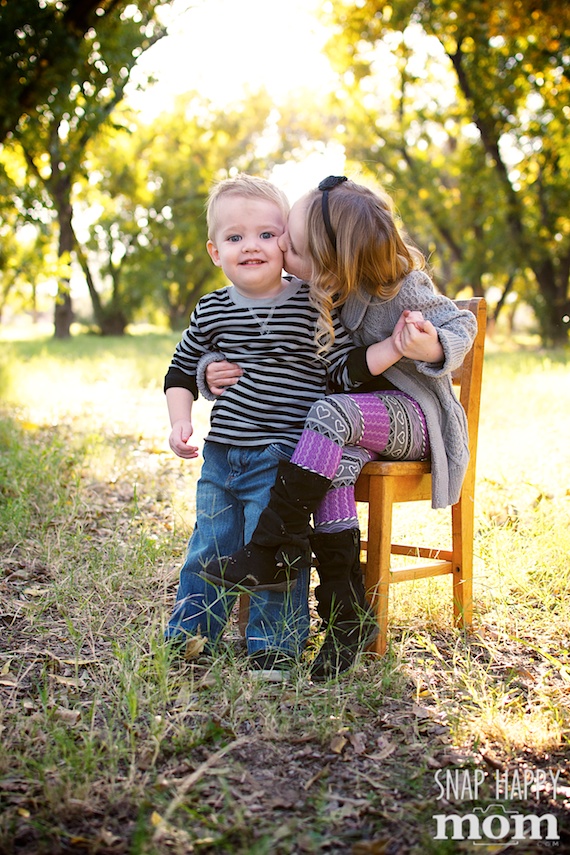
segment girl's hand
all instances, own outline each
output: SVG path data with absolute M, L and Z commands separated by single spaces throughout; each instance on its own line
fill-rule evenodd
M 174 453 L 178 456 L 185 459 L 192 459 L 198 457 L 198 447 L 189 445 L 189 440 L 193 432 L 193 428 L 191 422 L 187 420 L 177 420 L 172 426 L 171 433 L 169 439 L 169 444 Z
M 444 354 L 436 329 L 432 323 L 424 318 L 421 312 L 405 310 L 395 326 L 393 334 L 395 345 L 402 356 L 418 361 L 433 363 L 442 361 Z
M 243 374 L 243 370 L 238 365 L 223 359 L 223 361 L 212 362 L 207 365 L 205 374 L 206 382 L 212 394 L 219 396 L 224 392 L 226 388 L 237 383 Z

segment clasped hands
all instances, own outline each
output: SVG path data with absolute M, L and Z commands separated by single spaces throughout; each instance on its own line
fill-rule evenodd
M 430 321 L 425 319 L 420 311 L 404 310 L 395 326 L 391 336 L 395 346 L 400 355 L 416 361 L 431 362 L 437 362 L 442 359 L 443 353 L 436 328 Z

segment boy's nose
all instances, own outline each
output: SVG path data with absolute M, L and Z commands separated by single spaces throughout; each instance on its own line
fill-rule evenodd
M 248 252 L 255 251 L 259 248 L 260 242 L 259 237 L 251 235 L 245 238 L 242 244 L 242 250 Z

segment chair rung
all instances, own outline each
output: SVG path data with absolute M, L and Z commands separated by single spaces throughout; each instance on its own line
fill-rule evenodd
M 437 576 L 451 574 L 453 571 L 453 565 L 451 561 L 437 561 L 430 565 L 417 565 L 409 567 L 391 569 L 390 574 L 390 579 L 391 583 L 410 581 Z
M 412 546 L 391 544 L 391 554 L 396 555 L 412 556 L 419 558 L 435 560 L 435 561 L 444 560 L 451 563 L 453 555 L 450 550 L 444 550 Z M 363 540 L 361 543 L 361 550 L 367 552 L 368 542 Z
M 399 555 L 414 556 L 427 559 L 441 560 L 442 559 L 448 562 L 452 561 L 452 551 L 437 549 L 409 546 L 392 544 L 391 549 L 392 554 Z

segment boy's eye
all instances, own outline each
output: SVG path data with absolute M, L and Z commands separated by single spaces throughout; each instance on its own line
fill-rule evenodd
M 270 239 L 274 236 L 273 233 L 266 231 L 267 232 L 262 232 L 260 236 L 261 236 L 262 239 L 266 240 Z
M 229 242 L 237 242 L 241 240 L 241 236 L 239 235 L 232 235 L 227 238 Z

